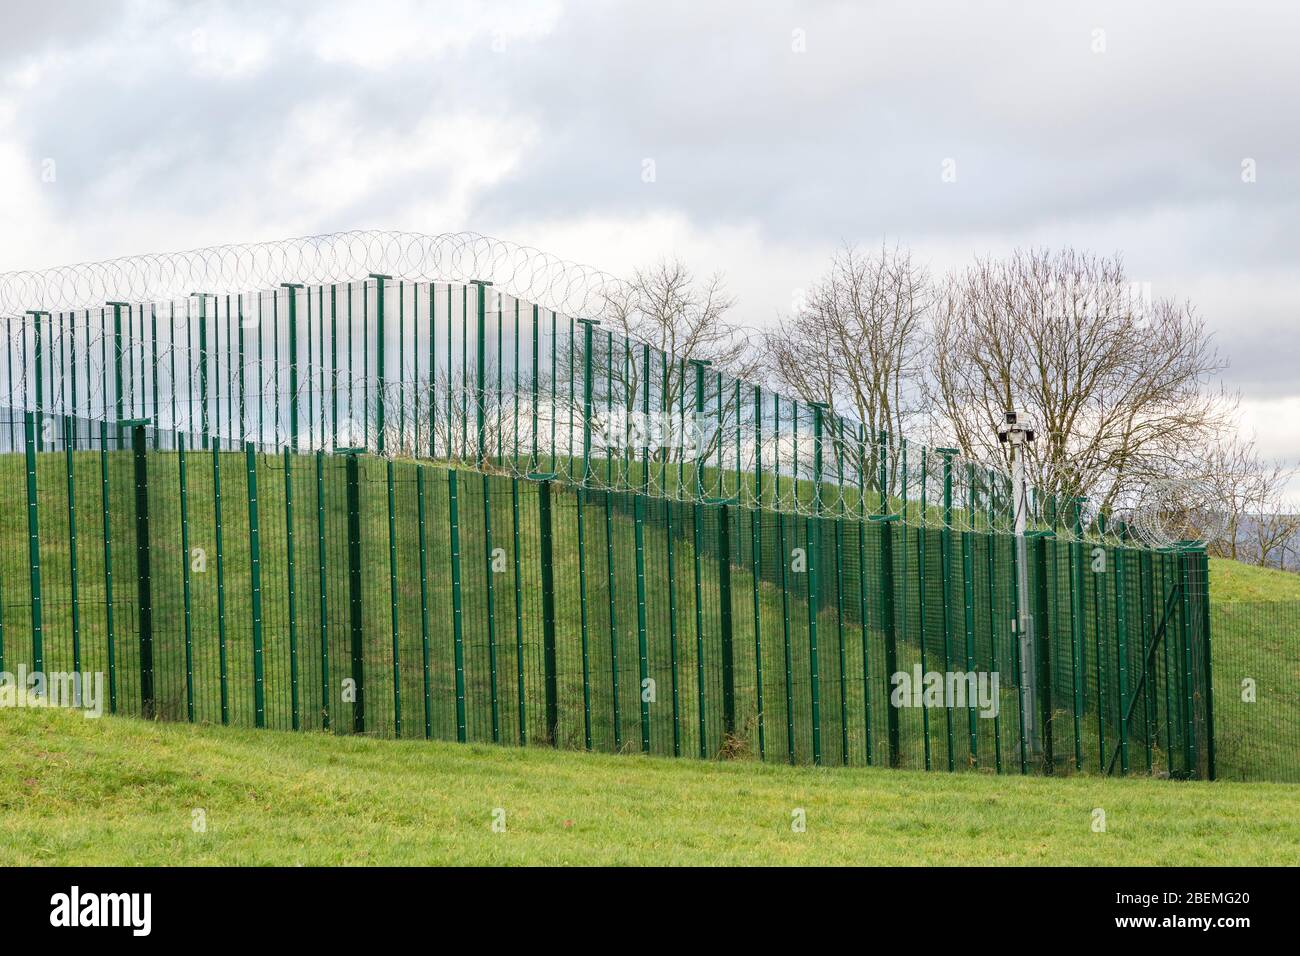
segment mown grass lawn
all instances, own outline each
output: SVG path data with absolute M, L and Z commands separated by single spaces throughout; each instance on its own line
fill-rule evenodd
M 65 711 L 10 709 L 0 711 L 0 847 L 6 864 L 21 864 L 349 864 L 1088 864 L 1300 864 L 1300 786 L 1274 784 L 1185 783 L 1153 779 L 1025 778 L 865 769 L 818 769 L 470 745 L 393 741 L 215 728 L 111 718 L 92 720 Z M 796 809 L 806 813 L 806 832 L 791 829 Z M 1105 810 L 1106 832 L 1093 832 L 1096 809 Z M 496 808 L 504 810 L 505 832 L 491 828 Z M 206 832 L 194 832 L 195 810 L 206 818 Z

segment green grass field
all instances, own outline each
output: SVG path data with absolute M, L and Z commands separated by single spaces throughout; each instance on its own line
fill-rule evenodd
M 121 718 L 89 720 L 65 711 L 7 709 L 0 713 L 0 849 L 7 864 L 305 864 L 890 864 L 1259 865 L 1300 863 L 1300 787 L 1278 784 L 1184 783 L 1149 779 L 1028 778 L 863 769 L 834 770 L 441 743 L 403 742 L 151 723 Z M 796 809 L 806 813 L 806 833 L 791 829 Z M 505 832 L 492 831 L 493 813 L 504 809 Z M 1096 809 L 1105 811 L 1106 832 L 1093 832 Z M 196 809 L 205 815 L 206 833 L 193 830 Z

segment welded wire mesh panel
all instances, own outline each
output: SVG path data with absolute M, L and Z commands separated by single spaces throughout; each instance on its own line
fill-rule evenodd
M 941 456 L 902 468 L 902 440 L 850 449 L 808 446 L 795 435 L 828 426 L 824 412 L 771 401 L 706 368 L 688 371 L 716 423 L 735 417 L 776 437 L 750 478 L 746 446 L 714 445 L 705 463 L 633 455 L 619 438 L 585 461 L 604 475 L 605 488 L 571 480 L 577 455 L 514 452 L 514 429 L 524 421 L 498 401 L 484 422 L 491 462 L 478 461 L 478 389 L 385 408 L 385 457 L 333 445 L 333 412 L 301 389 L 297 452 L 282 407 L 266 433 L 290 432 L 265 446 L 238 437 L 239 402 L 212 400 L 206 434 L 26 410 L 4 415 L 1 616 L 4 668 L 102 671 L 116 712 L 248 726 L 689 755 L 990 771 L 1129 772 L 1208 776 L 1212 757 L 1211 645 L 1218 619 L 1208 611 L 1203 553 L 1185 548 L 1154 551 L 1033 532 L 1025 544 L 1025 600 L 1038 642 L 1038 707 L 1049 717 L 1041 754 L 1027 750 L 1023 705 L 1014 538 L 1002 532 L 1006 488 L 996 477 Z M 478 342 L 464 336 L 480 292 L 396 283 L 384 300 L 416 330 L 453 328 L 453 339 L 385 332 L 384 346 L 412 381 L 458 351 L 474 360 Z M 313 361 L 328 353 L 320 329 L 348 304 L 367 317 L 379 311 L 378 290 L 360 283 L 340 299 L 307 289 L 278 291 L 262 308 L 300 307 Z M 606 365 L 622 346 L 623 377 L 594 399 L 652 406 L 672 391 L 644 354 L 605 335 Z M 532 379 L 530 317 L 521 311 L 521 357 L 515 366 L 512 303 L 485 298 L 501 314 L 483 353 L 490 380 Z M 587 329 L 545 331 L 550 317 L 538 312 L 538 397 L 569 347 L 586 350 Z M 66 364 L 40 391 L 57 408 L 84 408 L 86 366 Z M 414 459 L 439 438 L 433 411 L 462 422 L 444 433 L 456 471 Z M 1257 730 L 1232 738 L 1227 765 L 1240 774 L 1256 752 Z M 149 353 L 154 314 L 122 311 Z M 209 342 L 239 350 L 216 303 Z M 1270 774 L 1286 776 L 1294 752 L 1279 734 Z M 124 363 L 123 409 L 155 410 L 131 388 Z M 66 339 L 41 337 L 44 373 Z M 787 511 L 746 507 L 745 495 L 793 504 Z M 1230 733 L 1258 711 L 1236 711 L 1219 722 Z M 552 425 L 538 408 L 539 432 L 522 429 L 524 447 Z M 514 460 L 526 461 L 532 480 L 514 474 Z

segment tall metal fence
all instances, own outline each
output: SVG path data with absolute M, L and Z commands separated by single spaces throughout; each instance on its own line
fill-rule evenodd
M 51 415 L 46 399 L 60 393 L 77 407 L 70 365 L 55 390 L 0 418 L 0 631 L 0 670 L 103 672 L 109 712 L 234 725 L 716 757 L 1010 772 L 1133 772 L 1214 777 L 1216 744 L 1206 557 L 1196 548 L 1151 550 L 1085 536 L 1079 508 L 1046 512 L 1028 536 L 1023 569 L 1006 520 L 1006 483 L 940 450 L 904 478 L 901 443 L 860 441 L 851 455 L 815 408 L 807 465 L 735 462 L 654 460 L 647 451 L 634 468 L 622 448 L 592 447 L 583 422 L 581 446 L 517 459 L 512 428 L 542 413 L 537 402 L 502 429 L 487 416 L 490 403 L 469 404 L 468 453 L 456 452 L 454 428 L 444 462 L 420 461 L 334 442 L 329 411 L 342 394 L 298 410 L 299 429 L 254 442 L 215 425 L 250 409 L 228 390 L 205 401 L 208 430 L 160 429 L 135 413 L 175 423 L 146 374 L 139 388 L 108 389 L 89 415 Z M 1036 647 L 1038 697 L 1028 700 L 1015 610 L 1025 581 Z M 379 435 L 420 435 L 432 411 L 411 401 L 407 430 L 385 431 L 404 405 L 387 405 Z M 695 366 L 696 408 L 734 388 L 704 389 Z M 586 408 L 594 375 L 576 379 Z M 203 424 L 192 406 L 181 423 Z
M 37 450 L 47 446 L 63 418 L 78 419 L 94 438 L 94 422 L 147 417 L 157 429 L 149 440 L 159 449 L 178 431 L 193 435 L 205 449 L 213 442 L 285 447 L 300 453 L 361 447 L 378 456 L 419 459 L 521 478 L 543 473 L 577 488 L 633 492 L 685 502 L 720 502 L 792 513 L 862 518 L 911 506 L 910 521 L 932 527 L 1012 529 L 1012 484 L 1005 470 L 965 459 L 954 449 L 925 448 L 822 405 L 799 401 L 637 341 L 594 320 L 565 315 L 475 282 L 413 281 L 378 275 L 314 286 L 291 283 L 271 292 L 189 295 L 177 300 L 123 302 L 52 312 L 36 307 L 3 320 L 0 343 L 0 401 L 41 418 Z M 1097 515 L 1084 499 L 1061 501 L 1030 491 L 1030 529 L 1121 545 L 1128 540 L 1124 521 Z M 24 435 L 16 419 L 0 432 L 0 450 L 20 452 Z M 945 508 L 939 487 L 950 483 L 955 507 Z

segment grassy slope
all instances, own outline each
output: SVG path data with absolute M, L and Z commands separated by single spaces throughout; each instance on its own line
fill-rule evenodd
M 414 863 L 797 864 L 1283 864 L 1300 862 L 1300 786 L 1176 783 L 1154 780 L 1046 779 L 859 769 L 826 770 L 436 743 L 417 743 L 209 728 L 108 718 L 94 722 L 65 712 L 6 710 L 0 713 L 0 848 L 7 863 L 252 864 Z M 506 809 L 506 833 L 493 833 L 489 823 L 494 807 Z M 196 835 L 190 827 L 194 808 L 206 811 L 208 832 Z M 807 810 L 807 833 L 791 832 L 791 810 Z M 1107 832 L 1091 831 L 1095 807 L 1106 810 Z
M 1210 561 L 1211 611 L 1218 767 L 1220 776 L 1227 779 L 1296 779 L 1300 771 L 1300 711 L 1295 690 L 1300 680 L 1300 580 L 1300 575 L 1218 559 Z M 1243 701 L 1242 684 L 1247 678 L 1255 684 L 1255 700 Z
M 1234 601 L 1300 601 L 1300 574 L 1250 565 L 1228 559 L 1210 559 L 1211 600 L 1215 603 Z

